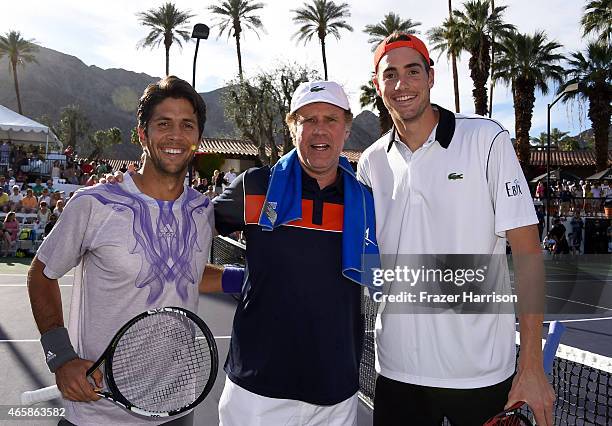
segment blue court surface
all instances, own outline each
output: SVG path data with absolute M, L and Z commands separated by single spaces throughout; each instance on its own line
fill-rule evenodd
M 54 384 L 54 376 L 47 370 L 39 341 L 39 335 L 32 316 L 27 293 L 26 280 L 29 259 L 2 259 L 0 266 L 0 409 L 0 425 L 46 425 L 57 424 L 57 417 L 11 418 L 5 413 L 11 408 L 19 406 L 20 393 Z M 548 298 L 565 304 L 569 313 L 547 316 L 543 334 L 545 338 L 548 321 L 561 320 L 567 328 L 561 340 L 562 344 L 599 355 L 597 362 L 609 363 L 612 356 L 612 276 L 609 265 L 599 265 L 596 270 L 567 271 L 558 263 L 547 266 L 549 286 L 555 281 L 554 289 L 547 292 Z M 198 313 L 207 323 L 216 337 L 221 368 L 227 354 L 233 314 L 237 303 L 230 295 L 201 295 Z M 196 425 L 218 425 L 217 407 L 226 377 L 220 367 L 218 378 L 210 395 L 196 410 Z M 366 333 L 366 347 L 364 353 L 365 366 L 361 371 L 368 376 L 362 378 L 362 389 L 366 395 L 373 384 L 373 352 L 371 328 L 372 316 L 366 312 L 370 332 Z M 60 280 L 64 315 L 67 320 L 73 277 L 69 275 Z M 565 292 L 563 285 L 568 282 L 578 283 L 581 288 L 588 289 L 592 297 L 588 300 L 581 300 L 580 291 Z M 371 410 L 366 403 L 361 402 L 359 409 L 359 426 L 371 424 Z M 609 381 L 597 389 L 598 398 L 609 403 L 612 399 Z M 57 400 L 38 405 L 42 407 L 61 407 L 61 402 Z M 569 396 L 572 402 L 575 406 L 575 398 Z M 602 366 L 612 369 L 612 364 Z M 573 310 L 571 306 L 581 306 Z M 563 296 L 572 297 L 565 300 Z

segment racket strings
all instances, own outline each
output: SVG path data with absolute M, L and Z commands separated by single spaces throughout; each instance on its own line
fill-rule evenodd
M 133 325 L 121 338 L 117 344 L 112 362 L 113 377 L 119 391 L 130 403 L 139 408 L 152 412 L 167 412 L 177 410 L 194 402 L 202 392 L 211 374 L 210 345 L 200 328 L 189 318 L 179 313 L 171 312 L 163 312 L 145 317 Z

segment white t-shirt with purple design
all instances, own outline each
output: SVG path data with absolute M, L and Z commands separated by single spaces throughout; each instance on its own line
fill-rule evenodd
M 116 185 L 107 184 L 81 189 L 70 199 L 58 221 L 39 249 L 36 257 L 46 265 L 44 272 L 48 278 L 58 279 L 76 267 L 68 328 L 73 345 L 80 357 L 94 361 L 98 359 L 118 329 L 131 318 L 146 310 L 167 306 L 180 306 L 197 313 L 198 289 L 210 251 L 214 226 L 213 208 L 208 198 L 186 186 L 180 197 L 174 201 L 156 200 L 140 192 L 129 175 L 125 174 L 123 183 Z M 136 416 L 108 401 L 103 399 L 92 403 L 76 403 L 65 400 L 66 419 L 81 426 L 105 424 L 162 424 L 164 420 Z

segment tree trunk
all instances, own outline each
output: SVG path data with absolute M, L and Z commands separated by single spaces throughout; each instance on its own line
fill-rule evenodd
M 489 104 L 489 117 L 493 116 L 492 115 L 493 103 L 493 97 L 494 87 L 495 83 L 493 78 L 494 56 L 494 51 L 495 41 L 494 34 L 491 34 L 491 60 L 490 73 L 491 79 L 490 83 Z M 495 9 L 495 5 L 494 0 L 491 0 L 491 13 L 493 13 Z
M 242 61 L 241 54 L 240 41 L 240 37 L 239 33 L 235 35 L 236 39 L 236 45 L 238 62 L 239 72 L 239 77 L 241 80 L 243 76 Z
M 322 53 L 323 64 L 324 70 L 324 78 L 327 82 L 328 78 L 327 65 L 326 59 L 325 42 L 325 38 L 323 37 L 324 38 L 320 38 Z
M 607 169 L 607 163 L 609 139 L 609 130 L 611 115 L 610 103 L 612 100 L 612 92 L 606 81 L 597 81 L 593 89 L 589 94 L 589 107 L 588 116 L 591 121 L 594 134 L 595 144 L 594 142 L 597 172 Z
M 530 147 L 529 132 L 531 127 L 533 114 L 533 109 L 535 101 L 535 82 L 519 78 L 513 82 L 513 92 L 515 115 L 516 151 L 520 163 L 526 176 L 530 176 Z
M 18 109 L 19 114 L 23 114 L 21 102 L 20 97 L 20 93 L 19 89 L 16 62 L 11 62 L 13 74 L 15 90 L 16 94 Z
M 172 42 L 172 34 L 166 34 L 165 37 L 164 41 L 166 60 L 166 76 L 169 76 L 169 53 Z
M 452 73 L 453 77 L 453 82 L 455 105 L 455 109 L 458 114 L 460 111 L 459 87 L 458 82 L 457 58 L 453 51 L 451 54 Z M 452 0 L 448 0 L 449 19 L 452 23 Z
M 489 42 L 485 39 L 483 39 L 479 49 L 470 52 L 471 56 L 469 62 L 470 74 L 474 84 L 473 93 L 475 108 L 475 113 L 483 116 L 487 116 L 487 105 L 488 101 L 486 84 L 488 79 L 490 64 L 489 47 Z

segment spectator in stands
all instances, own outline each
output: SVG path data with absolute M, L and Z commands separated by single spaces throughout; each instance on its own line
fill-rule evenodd
M 209 184 L 208 189 L 204 194 L 206 196 L 210 199 L 212 200 L 213 199 L 217 196 L 217 193 L 215 191 L 213 186 Z
M 80 168 L 78 168 L 74 170 L 74 172 L 67 178 L 67 183 L 72 184 L 78 185 L 80 184 L 80 180 L 82 176 L 82 173 Z
M 63 212 L 64 208 L 64 201 L 60 198 L 61 199 L 57 200 L 57 203 L 53 211 L 53 215 L 54 214 L 59 218 Z
M 9 203 L 11 212 L 12 211 L 18 211 L 21 207 L 21 202 L 24 196 L 20 193 L 20 189 L 18 185 L 14 185 L 12 188 L 12 192 L 9 197 Z
M 538 236 L 540 241 L 542 240 L 543 236 L 543 232 L 545 224 L 545 217 L 542 206 L 538 206 L 536 209 L 536 214 L 538 221 Z
M 563 254 L 569 254 L 569 244 L 566 237 L 566 228 L 561 222 L 559 218 L 555 218 L 553 227 L 548 234 L 547 239 L 555 241 L 552 248 L 554 255 Z
M 53 193 L 55 190 L 53 186 L 53 181 L 52 179 L 48 179 L 46 183 L 46 189 L 48 189 L 49 193 Z
M 0 147 L 0 167 L 4 167 L 4 168 L 8 169 L 10 162 L 10 153 L 11 149 L 9 144 L 8 141 L 4 141 Z
M 128 173 L 130 173 L 131 174 L 136 172 L 137 170 L 136 164 L 134 163 L 130 163 L 128 166 Z
M 610 193 L 611 189 L 607 180 L 604 180 L 602 185 L 601 188 L 601 197 L 605 199 L 609 193 Z
M 195 188 L 197 191 L 203 194 L 205 194 L 208 189 L 208 180 L 205 178 L 200 178 L 196 187 Z
M 39 204 L 44 201 L 47 205 L 48 206 L 50 206 L 51 202 L 50 191 L 46 188 L 44 188 L 39 198 L 38 199 Z
M 121 167 L 120 167 L 119 171 L 125 174 L 127 171 L 128 170 L 127 165 L 126 163 L 122 163 Z
M 44 186 L 43 186 L 40 178 L 36 178 L 35 180 L 35 184 L 32 188 L 33 191 L 35 196 L 37 196 L 37 197 L 41 195 L 44 188 Z
M 225 179 L 227 183 L 229 186 L 236 177 L 235 169 L 234 168 L 230 168 L 229 173 L 228 171 L 225 175 Z
M 4 190 L 1 186 L 0 189 L 0 211 L 7 212 L 9 211 L 10 202 L 10 198 L 8 193 L 4 191 Z
M 94 171 L 93 162 L 92 163 L 88 163 L 83 160 L 81 160 L 80 167 L 81 165 L 81 170 L 83 174 L 91 175 L 93 172 Z
M 56 191 L 50 194 L 50 196 L 49 208 L 50 208 L 52 212 L 54 210 L 56 206 L 58 201 L 61 199 L 61 195 L 59 191 Z
M 3 175 L 1 176 L 0 177 L 0 189 L 4 190 L 4 192 L 8 193 L 9 191 L 9 187 L 5 176 Z
M 52 213 L 49 217 L 49 221 L 47 223 L 44 228 L 44 236 L 46 236 L 50 233 L 57 221 L 58 217 L 57 215 L 53 214 Z
M 36 212 L 36 210 L 38 206 L 38 199 L 34 196 L 33 191 L 30 187 L 26 191 L 26 196 L 22 199 L 21 203 L 23 212 L 27 213 L 31 213 Z
M 51 211 L 49 210 L 47 202 L 43 201 L 41 201 L 39 205 L 39 209 L 37 213 L 37 219 L 41 229 L 45 229 L 44 228 L 49 220 L 50 214 L 51 216 Z
M 6 253 L 3 246 L 3 256 L 8 256 L 8 251 L 12 245 L 14 245 L 18 237 L 19 231 L 19 224 L 17 221 L 15 212 L 11 211 L 6 217 L 3 224 L 3 240 L 7 243 L 6 248 Z
M 52 168 L 51 173 L 52 180 L 54 178 L 58 178 L 58 180 L 61 176 L 60 162 L 58 160 L 54 160 Z
M 563 185 L 559 194 L 560 201 L 561 207 L 561 215 L 566 217 L 569 213 L 571 203 L 572 195 L 568 189 L 567 185 Z
M 589 214 L 592 210 L 592 206 L 593 196 L 592 189 L 590 183 L 586 183 L 584 186 L 583 192 L 584 202 L 583 208 L 585 212 L 585 214 L 589 215 Z
M 575 211 L 573 216 L 570 222 L 571 230 L 572 230 L 570 239 L 572 254 L 580 254 L 580 249 L 582 241 L 582 235 L 584 226 L 584 222 L 580 216 L 580 211 Z
M 545 198 L 545 187 L 544 183 L 540 180 L 537 185 L 535 192 L 535 195 L 537 199 L 542 200 Z
M 218 195 L 222 193 L 227 182 L 225 179 L 225 173 L 221 171 L 215 170 L 216 176 L 214 173 L 213 176 L 213 182 L 215 190 L 215 191 Z
M 595 213 L 599 212 L 599 211 L 601 207 L 600 199 L 601 195 L 601 190 L 599 182 L 597 182 L 597 181 L 593 183 L 591 190 L 593 196 L 592 205 L 593 212 Z
M 96 174 L 100 177 L 104 176 L 105 174 L 109 172 L 109 171 L 104 161 L 101 161 L 97 167 L 96 170 Z

